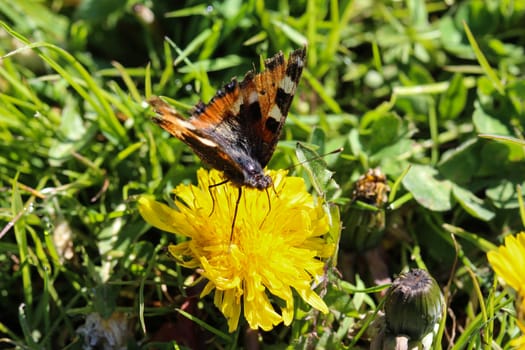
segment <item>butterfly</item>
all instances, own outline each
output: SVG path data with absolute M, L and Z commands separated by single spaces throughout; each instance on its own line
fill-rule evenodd
M 290 53 L 287 61 L 281 51 L 264 61 L 265 70 L 257 74 L 252 70 L 247 72 L 241 82 L 235 78 L 218 90 L 208 104 L 200 102 L 193 107 L 190 118 L 186 118 L 175 109 L 157 97 L 152 97 L 148 102 L 156 114 L 153 120 L 165 130 L 185 143 L 208 165 L 223 172 L 227 180 L 239 187 L 239 196 L 235 210 L 234 222 L 241 193 L 241 187 L 245 186 L 262 190 L 272 186 L 272 179 L 264 173 L 264 169 L 273 155 L 304 67 L 306 58 L 306 46 Z

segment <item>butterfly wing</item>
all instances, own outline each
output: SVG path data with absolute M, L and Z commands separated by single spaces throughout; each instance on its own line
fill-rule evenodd
M 176 110 L 157 98 L 150 99 L 150 104 L 157 113 L 156 122 L 163 128 L 189 145 L 200 158 L 213 167 L 224 172 L 229 179 L 238 185 L 245 185 L 262 189 L 271 185 L 271 180 L 264 174 L 263 169 L 270 159 L 275 149 L 303 68 L 307 48 L 302 48 L 291 53 L 288 63 L 281 52 L 265 61 L 265 70 L 257 75 L 249 71 L 240 83 L 235 79 L 220 89 L 208 104 L 198 103 L 193 109 L 191 118 L 185 120 Z
M 279 53 L 273 57 L 265 61 L 265 65 L 266 69 L 261 73 L 256 75 L 253 80 L 258 96 L 258 103 L 262 117 L 252 130 L 256 130 L 258 134 L 253 137 L 260 142 L 254 144 L 252 151 L 254 157 L 258 159 L 263 167 L 268 163 L 274 151 L 280 136 L 282 128 L 286 120 L 288 112 L 299 82 L 305 62 L 306 56 L 306 46 L 291 53 L 286 63 L 282 53 Z M 256 110 L 252 103 L 250 110 Z
M 257 75 L 250 70 L 239 84 L 235 79 L 217 93 L 207 106 L 199 104 L 194 108 L 192 123 L 200 128 L 207 128 L 207 125 L 215 125 L 215 128 L 208 128 L 208 132 L 226 141 L 229 135 L 235 134 L 236 140 L 229 140 L 234 144 L 236 149 L 242 150 L 258 161 L 262 167 L 267 165 L 275 149 L 305 63 L 306 47 L 291 52 L 288 62 L 284 59 L 284 55 L 280 52 L 265 61 L 265 70 Z
M 185 143 L 206 163 L 215 168 L 224 172 L 231 181 L 238 184 L 242 184 L 244 178 L 242 169 L 238 162 L 233 159 L 231 154 L 228 150 L 230 142 L 227 138 L 221 135 L 226 133 L 224 127 L 217 127 L 221 122 L 210 118 L 215 117 L 209 113 L 201 114 L 201 118 L 194 118 L 186 119 L 175 109 L 157 97 L 152 97 L 148 102 L 156 113 L 154 121 L 165 130 Z M 213 132 L 214 128 L 224 131 L 221 133 Z M 199 103 L 194 109 L 203 108 Z

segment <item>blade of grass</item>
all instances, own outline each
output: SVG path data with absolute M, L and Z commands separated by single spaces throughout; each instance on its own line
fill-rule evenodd
M 463 26 L 468 39 L 471 46 L 477 59 L 483 70 L 498 92 L 502 95 L 504 95 L 505 91 L 504 87 L 496 73 L 492 68 L 483 54 L 479 47 L 479 46 L 468 25 L 464 20 L 463 22 Z
M 135 84 L 128 73 L 126 69 L 119 63 L 113 60 L 112 64 L 119 72 L 125 84 L 134 100 L 138 103 L 140 103 L 142 99 L 140 94 Z
M 205 322 L 196 317 L 181 309 L 177 308 L 175 310 L 185 317 L 214 334 L 224 340 L 229 341 L 231 340 L 231 337 L 227 334 L 209 325 Z
M 158 245 L 152 253 L 148 260 L 147 267 L 140 281 L 139 288 L 139 301 L 138 299 L 139 307 L 138 313 L 139 315 L 139 322 L 142 330 L 144 334 L 147 334 L 146 323 L 144 317 L 145 306 L 144 289 L 146 282 L 147 277 L 151 275 L 151 271 L 153 270 L 156 265 L 156 257 L 158 256 L 158 252 L 162 249 L 163 245 Z
M 24 335 L 24 339 L 29 349 L 42 349 L 42 347 L 38 346 L 38 344 L 34 341 L 31 328 L 29 324 L 31 323 L 28 319 L 28 317 L 26 313 L 27 305 L 21 303 L 18 309 L 18 315 L 20 326 Z
M 409 164 L 403 171 L 398 178 L 397 178 L 392 186 L 391 191 L 389 195 L 388 202 L 391 203 L 395 200 L 397 193 L 398 190 L 401 184 L 403 179 L 411 168 Z
M 151 65 L 149 62 L 146 67 L 144 79 L 144 87 L 145 85 L 144 91 L 146 92 L 144 92 L 146 99 L 149 99 L 150 98 L 152 94 L 151 75 Z
M 516 185 L 516 190 L 518 199 L 520 216 L 522 223 L 522 224 L 525 228 L 525 204 L 523 198 L 522 188 L 521 185 Z
M 474 287 L 474 291 L 479 301 L 479 306 L 481 310 L 482 321 L 485 325 L 488 321 L 488 316 L 484 298 L 478 281 L 476 276 L 470 268 L 466 267 L 466 269 L 471 278 Z M 484 327 L 485 343 L 484 349 L 488 350 L 491 349 L 490 343 L 488 340 L 488 331 L 489 327 Z
M 142 103 L 142 99 L 139 94 L 139 100 L 133 100 L 128 97 L 128 93 L 121 88 L 115 81 L 111 81 L 107 84 L 111 89 L 111 91 L 104 91 L 103 93 L 105 97 L 122 115 L 122 119 L 132 118 L 137 114 L 136 110 L 138 105 Z
M 173 59 L 172 52 L 170 48 L 170 42 L 167 40 L 165 40 L 163 48 L 165 60 L 164 58 L 164 69 L 162 72 L 159 84 L 159 90 L 163 90 L 166 84 L 172 79 L 173 79 L 174 74 Z M 150 95 L 146 95 L 147 97 L 152 96 Z
M 429 97 L 427 99 L 429 104 L 428 113 L 428 121 L 431 139 L 432 140 L 431 151 L 431 164 L 435 166 L 439 160 L 439 145 L 440 147 L 439 136 L 438 123 L 436 109 L 436 105 L 433 98 Z
M 33 304 L 33 293 L 31 279 L 31 274 L 30 265 L 28 260 L 29 256 L 29 249 L 28 245 L 25 225 L 22 218 L 26 212 L 26 209 L 23 204 L 18 188 L 17 179 L 18 181 L 18 174 L 14 180 L 12 186 L 12 205 L 11 209 L 12 215 L 12 219 L 6 227 L 10 225 L 14 226 L 15 236 L 19 252 L 20 264 L 25 305 L 26 304 L 30 309 Z
M 306 68 L 303 72 L 303 77 L 307 80 L 309 84 L 313 89 L 319 96 L 331 111 L 336 114 L 341 114 L 342 110 L 338 103 L 330 96 L 326 93 L 326 89 L 322 85 Z
M 55 45 L 44 42 L 31 43 L 24 37 L 12 29 L 4 23 L 0 21 L 0 25 L 12 36 L 26 44 L 25 48 L 34 49 L 43 60 L 47 63 L 79 93 L 79 95 L 87 101 L 91 105 L 98 115 L 102 130 L 106 131 L 109 137 L 113 142 L 118 144 L 122 141 L 127 140 L 127 136 L 126 132 L 116 117 L 114 112 L 110 105 L 103 96 L 102 90 L 91 76 L 91 75 L 72 55 L 63 49 Z M 94 94 L 100 104 L 96 103 L 90 94 L 62 67 L 64 65 L 59 63 L 48 55 L 43 52 L 42 48 L 47 48 L 57 53 L 69 63 L 79 74 L 88 87 L 90 92 Z M 16 50 L 1 57 L 4 59 L 20 51 Z
M 300 32 L 296 30 L 286 23 L 278 20 L 271 20 L 272 24 L 283 32 L 285 36 L 289 38 L 290 40 L 298 45 L 302 46 L 306 44 L 308 42 L 306 38 Z
M 443 304 L 442 314 L 441 319 L 439 323 L 439 327 L 433 341 L 433 350 L 442 350 L 442 340 L 446 326 L 447 314 L 447 308 L 445 304 Z
M 165 13 L 164 17 L 168 18 L 172 18 L 185 17 L 197 15 L 205 15 L 208 13 L 207 8 L 210 6 L 205 4 L 200 4 L 192 7 L 187 7 L 180 10 L 177 10 Z
M 29 109 L 35 112 L 41 109 L 41 105 L 35 105 L 34 103 L 18 98 L 8 95 L 0 93 L 0 99 L 5 103 L 3 104 L 15 105 L 20 107 Z M 9 125 L 9 124 L 13 125 L 17 124 L 21 125 L 21 121 L 25 119 L 25 115 L 15 108 L 8 111 L 10 112 L 1 113 L 0 111 L 0 115 L 11 115 L 13 118 L 6 118 L 1 121 Z M 5 105 L 0 107 L 4 109 Z
M 515 137 L 499 135 L 491 134 L 478 134 L 479 137 L 493 140 L 498 141 L 504 143 L 516 144 L 518 145 L 525 146 L 525 140 L 516 138 Z
M 38 97 L 28 87 L 22 83 L 22 79 L 20 79 L 14 75 L 9 73 L 7 70 L 0 66 L 0 76 L 4 78 L 14 90 L 21 94 L 22 96 L 27 98 L 28 101 L 32 101 L 34 106 L 30 109 L 39 110 L 43 108 L 42 103 Z M 1 61 L 3 65 L 9 64 L 2 59 Z M 25 103 L 28 104 L 28 102 Z
M 0 344 L 9 344 L 16 345 L 13 343 L 21 341 L 20 340 L 20 339 L 17 335 L 17 334 L 7 327 L 4 323 L 0 322 L 0 333 L 1 333 L 5 336 L 6 334 L 9 339 L 0 339 Z M 9 342 L 12 338 L 13 342 Z M 15 348 L 17 347 L 12 347 Z
M 479 247 L 482 251 L 487 252 L 498 248 L 494 244 L 473 233 L 468 232 L 461 228 L 446 223 L 441 226 L 446 230 L 451 233 L 467 240 Z
M 51 323 L 50 316 L 50 294 L 49 292 L 50 288 L 50 284 L 49 269 L 44 266 L 44 268 L 39 267 L 40 273 L 43 277 L 43 287 L 40 295 L 40 299 L 35 312 L 36 316 L 35 324 L 40 324 L 41 323 L 39 319 L 43 319 L 43 334 L 53 334 L 50 330 Z M 52 337 L 45 337 L 45 339 L 42 339 L 42 344 L 46 349 L 52 348 L 51 343 Z
M 305 13 L 307 23 L 306 34 L 309 46 L 313 48 L 317 47 L 317 17 L 318 13 L 317 2 L 314 0 L 307 0 L 306 15 Z M 318 60 L 317 51 L 314 49 L 308 52 L 308 61 L 310 65 L 314 67 L 318 65 Z
M 152 179 L 162 179 L 162 168 L 161 163 L 158 156 L 158 152 L 157 141 L 154 136 L 151 130 L 147 130 L 146 135 L 148 142 L 148 158 L 150 165 L 148 168 L 150 169 L 152 175 Z
M 212 33 L 211 30 L 207 29 L 202 32 L 196 37 L 187 45 L 185 49 L 178 52 L 179 56 L 177 57 L 173 63 L 173 66 L 177 66 L 179 64 L 183 61 L 186 61 L 189 56 L 190 55 L 194 52 L 197 51 L 200 46 L 209 38 Z

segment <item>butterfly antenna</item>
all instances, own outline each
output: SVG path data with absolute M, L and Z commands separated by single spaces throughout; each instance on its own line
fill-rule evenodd
M 285 169 L 285 170 L 289 170 L 293 169 L 298 166 L 309 162 L 312 161 L 324 158 L 325 157 L 334 154 L 342 152 L 345 149 L 342 147 L 336 149 L 318 156 L 304 160 L 300 162 L 294 164 Z
M 234 213 L 231 227 L 230 238 L 230 244 L 231 244 L 233 237 L 233 233 L 237 216 L 238 212 L 238 210 L 242 194 L 242 187 L 238 187 L 238 196 L 235 205 Z

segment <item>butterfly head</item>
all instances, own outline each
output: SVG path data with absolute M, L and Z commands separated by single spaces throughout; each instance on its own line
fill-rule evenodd
M 257 173 L 253 174 L 245 175 L 245 185 L 262 190 L 267 188 L 271 186 L 272 185 L 272 181 L 271 177 L 262 173 Z
M 238 186 L 244 186 L 254 188 L 261 190 L 268 188 L 272 185 L 272 180 L 270 176 L 265 175 L 262 165 L 251 157 L 244 157 L 240 154 L 235 159 L 236 164 L 240 165 L 237 167 L 223 167 L 226 177 Z

